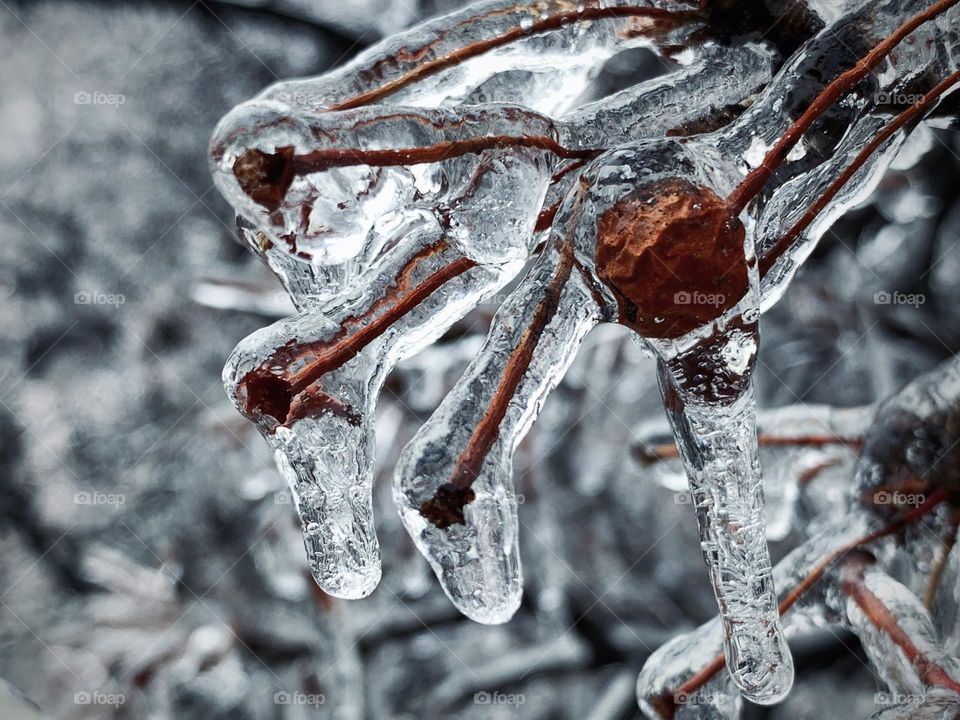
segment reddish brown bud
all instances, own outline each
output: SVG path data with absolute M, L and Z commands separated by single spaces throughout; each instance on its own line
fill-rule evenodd
M 647 338 L 674 338 L 679 337 L 715 319 L 738 302 L 747 290 L 747 267 L 744 254 L 744 227 L 725 202 L 708 188 L 697 186 L 687 180 L 675 178 L 640 187 L 605 212 L 598 220 L 596 259 L 597 276 L 615 292 L 620 302 L 620 320 Z
M 249 149 L 238 156 L 234 163 L 232 170 L 243 191 L 254 201 L 272 212 L 278 209 L 294 178 L 294 147 L 281 147 L 273 155 L 256 149 Z

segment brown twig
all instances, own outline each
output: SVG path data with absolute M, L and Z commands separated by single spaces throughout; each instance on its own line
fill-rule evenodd
M 858 452 L 862 444 L 862 438 L 847 438 L 831 435 L 783 436 L 761 433 L 758 436 L 758 446 L 763 447 L 820 447 L 828 445 L 842 445 Z M 679 451 L 675 443 L 664 443 L 651 446 L 638 445 L 635 449 L 634 453 L 639 462 L 646 464 L 679 458 Z
M 537 305 L 530 323 L 511 353 L 492 397 L 483 416 L 475 428 L 457 462 L 449 482 L 440 486 L 434 496 L 421 505 L 420 513 L 440 528 L 464 522 L 463 507 L 474 499 L 470 487 L 479 474 L 486 456 L 499 435 L 500 424 L 505 416 L 511 399 L 529 366 L 543 333 L 558 309 L 563 291 L 575 263 L 572 243 L 564 243 L 554 277 L 543 292 L 543 296 Z
M 371 149 L 332 147 L 296 155 L 292 146 L 276 147 L 273 153 L 250 147 L 236 157 L 232 167 L 232 173 L 245 194 L 271 212 L 279 209 L 295 177 L 321 172 L 340 167 L 369 166 L 377 168 L 435 163 L 469 154 L 478 154 L 488 150 L 520 147 L 547 151 L 563 159 L 574 160 L 588 160 L 596 157 L 603 151 L 599 149 L 567 149 L 551 137 L 532 135 L 482 135 L 461 140 L 446 141 L 418 147 L 381 149 Z
M 411 286 L 411 278 L 420 263 L 448 248 L 447 242 L 442 240 L 412 257 L 398 275 L 394 286 L 362 313 L 342 322 L 339 332 L 332 338 L 319 342 L 298 343 L 294 339 L 277 350 L 255 369 L 247 373 L 238 384 L 238 395 L 242 398 L 245 412 L 252 419 L 267 413 L 283 425 L 301 416 L 290 417 L 294 407 L 310 411 L 311 403 L 294 403 L 296 396 L 328 372 L 339 367 L 357 355 L 372 341 L 446 283 L 476 266 L 476 262 L 465 257 L 460 257 L 444 265 L 416 285 Z M 382 314 L 363 324 L 382 308 Z M 288 368 L 299 365 L 294 372 Z
M 761 256 L 759 263 L 761 275 L 765 275 L 793 242 L 808 226 L 865 163 L 868 158 L 887 140 L 908 123 L 917 118 L 923 109 L 960 81 L 960 70 L 944 79 L 909 108 L 883 127 L 862 149 L 854 159 L 828 187 L 799 220 L 778 240 L 776 244 Z
M 572 9 L 545 16 L 539 16 L 527 27 L 517 25 L 494 37 L 474 42 L 456 50 L 424 62 L 400 76 L 381 85 L 333 105 L 329 110 L 346 110 L 376 102 L 424 78 L 522 38 L 555 30 L 571 23 L 630 17 L 648 18 L 666 28 L 673 24 L 700 17 L 699 13 L 691 11 L 674 11 L 645 7 L 624 7 L 604 8 L 593 0 L 578 7 L 571 3 Z M 508 11 L 529 9 L 520 5 L 506 9 Z M 417 50 L 417 54 L 426 54 L 428 47 Z M 471 18 L 470 22 L 482 20 L 485 16 Z
M 889 608 L 877 595 L 868 588 L 865 579 L 866 562 L 861 559 L 848 563 L 844 570 L 840 588 L 863 612 L 871 623 L 887 635 L 900 649 L 917 672 L 922 682 L 927 686 L 938 686 L 960 693 L 960 682 L 951 677 L 944 668 L 929 658 L 916 645 Z
M 751 200 L 759 194 L 768 180 L 812 124 L 838 100 L 862 80 L 906 37 L 921 25 L 957 4 L 960 0 L 940 0 L 932 6 L 905 22 L 890 35 L 875 46 L 852 67 L 838 76 L 821 91 L 799 118 L 790 125 L 774 146 L 766 155 L 760 165 L 748 174 L 727 199 L 734 213 L 740 213 Z

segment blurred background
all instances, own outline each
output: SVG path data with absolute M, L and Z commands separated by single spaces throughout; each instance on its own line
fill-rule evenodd
M 205 163 L 209 134 L 223 113 L 277 79 L 322 73 L 390 32 L 460 4 L 453 0 L 301 0 L 90 2 L 2 0 L 0 15 L 0 452 L 0 719 L 199 718 L 569 718 L 598 720 L 637 717 L 633 683 L 647 656 L 666 640 L 707 620 L 715 613 L 679 468 L 638 462 L 635 437 L 663 421 L 652 362 L 616 327 L 597 328 L 519 452 L 517 472 L 526 591 L 523 608 L 508 625 L 486 628 L 457 615 L 399 525 L 387 480 L 397 454 L 476 352 L 494 306 L 483 307 L 392 375 L 378 411 L 378 530 L 384 554 L 384 581 L 370 598 L 349 603 L 323 595 L 308 577 L 295 511 L 264 441 L 229 405 L 220 382 L 221 365 L 239 339 L 292 310 L 277 281 L 236 240 L 231 210 L 214 189 Z M 960 271 L 957 137 L 951 131 L 921 129 L 869 203 L 835 226 L 778 307 L 764 318 L 758 389 L 764 407 L 826 403 L 853 408 L 875 402 L 955 351 L 960 343 Z M 745 709 L 751 718 L 867 717 L 875 710 L 876 682 L 853 637 L 821 631 L 797 645 L 798 685 L 784 706 Z M 841 501 L 854 459 L 836 448 L 766 454 L 774 549 L 778 558 Z M 601 91 L 648 77 L 656 63 L 640 50 L 611 59 L 597 85 Z M 796 474 L 836 452 L 824 484 L 798 492 Z

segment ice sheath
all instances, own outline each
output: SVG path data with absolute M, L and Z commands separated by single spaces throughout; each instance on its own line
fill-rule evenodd
M 664 403 L 687 474 L 692 502 L 698 522 L 702 550 L 719 608 L 728 668 L 742 694 L 754 702 L 764 704 L 780 701 L 790 690 L 793 680 L 793 662 L 780 625 L 766 533 L 763 493 L 756 429 L 756 406 L 749 374 L 739 383 L 712 382 L 709 369 L 699 368 L 699 379 L 680 363 L 661 360 L 659 376 Z M 700 354 L 712 355 L 710 349 L 698 348 Z M 710 393 L 703 393 L 704 385 L 714 385 Z M 688 385 L 692 379 L 699 392 Z M 719 385 L 725 392 L 715 393 Z
M 484 623 L 506 623 L 519 607 L 522 591 L 522 577 L 518 543 L 517 501 L 513 488 L 513 451 L 534 420 L 548 393 L 556 386 L 571 363 L 582 340 L 600 319 L 600 308 L 593 302 L 589 287 L 573 265 L 572 254 L 550 246 L 518 288 L 496 314 L 484 346 L 461 379 L 403 453 L 395 473 L 394 494 L 405 527 L 432 566 L 450 600 L 467 616 Z M 446 517 L 424 511 L 424 503 L 436 503 L 436 494 L 447 494 Z

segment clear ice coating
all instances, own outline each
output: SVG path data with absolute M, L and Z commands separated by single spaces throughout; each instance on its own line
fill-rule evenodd
M 495 316 L 487 340 L 463 376 L 406 449 L 397 467 L 394 494 L 405 526 L 434 569 L 447 595 L 464 614 L 481 623 L 506 622 L 520 606 L 522 581 L 517 535 L 519 526 L 512 476 L 512 461 L 516 444 L 530 425 L 542 400 L 572 361 L 579 342 L 601 317 L 585 279 L 574 277 L 572 258 L 562 259 L 551 246 Z M 544 298 L 544 287 L 552 288 Z M 439 487 L 437 478 L 447 479 Z
M 278 466 L 291 487 L 302 520 L 308 557 L 317 582 L 332 595 L 351 598 L 367 595 L 379 582 L 379 555 L 372 517 L 373 408 L 384 378 L 398 360 L 428 344 L 517 273 L 535 242 L 534 225 L 556 164 L 592 158 L 586 130 L 598 114 L 636 116 L 629 108 L 651 102 L 643 85 L 614 96 L 615 108 L 599 102 L 570 122 L 554 121 L 537 110 L 561 112 L 586 89 L 587 79 L 612 52 L 636 44 L 678 43 L 696 26 L 675 4 L 614 2 L 585 4 L 574 11 L 568 3 L 483 3 L 380 44 L 341 69 L 321 78 L 280 83 L 229 113 L 217 127 L 211 144 L 212 172 L 220 191 L 237 208 L 240 237 L 269 265 L 287 289 L 300 313 L 250 336 L 237 347 L 223 373 L 230 399 L 255 422 L 276 453 Z M 761 86 L 771 60 L 758 50 L 744 66 L 741 85 L 733 86 L 716 68 L 733 66 L 732 54 L 718 51 L 701 86 L 715 89 L 717 102 L 734 103 Z M 489 62 L 503 43 L 512 68 L 537 60 L 537 82 L 522 91 L 502 78 L 506 66 Z M 557 67 L 565 82 L 549 82 L 549 59 L 575 52 L 583 69 L 569 76 L 567 61 Z M 700 119 L 704 107 L 650 125 L 650 132 L 664 132 L 679 121 Z M 478 92 L 487 104 L 431 109 L 430 104 L 453 105 Z M 531 37 L 508 43 L 529 18 Z M 398 106 L 365 107 L 385 96 Z M 488 103 L 523 98 L 524 107 Z
M 828 596 L 843 614 L 849 628 L 856 633 L 873 665 L 891 692 L 891 704 L 905 704 L 918 709 L 926 702 L 928 693 L 938 691 L 940 701 L 952 699 L 955 712 L 960 701 L 960 664 L 955 656 L 946 651 L 934 627 L 928 610 L 913 592 L 874 563 L 865 561 L 847 563 L 839 574 L 839 591 Z
M 878 695 L 885 707 L 875 718 L 952 717 L 960 706 L 960 668 L 931 621 L 929 609 L 918 596 L 929 595 L 930 582 L 938 580 L 934 564 L 916 564 L 922 571 L 905 583 L 893 577 L 900 555 L 911 552 L 903 543 L 902 529 L 922 519 L 926 527 L 919 531 L 921 538 L 936 537 L 944 525 L 955 534 L 956 526 L 926 513 L 936 508 L 937 494 L 955 485 L 955 479 L 946 468 L 957 466 L 957 410 L 960 397 L 960 361 L 954 358 L 915 380 L 873 411 L 870 425 L 861 436 L 862 450 L 856 469 L 847 479 L 845 510 L 840 517 L 828 517 L 823 529 L 814 533 L 776 565 L 774 575 L 785 635 L 796 638 L 816 627 L 846 628 L 857 636 L 887 689 Z M 716 661 L 724 635 L 717 619 L 660 647 L 646 662 L 637 683 L 638 703 L 651 718 L 710 716 L 712 709 L 729 716 L 736 700 L 726 678 L 717 673 Z M 841 437 L 862 423 L 863 410 L 847 413 L 840 423 Z M 798 408 L 790 411 L 806 424 L 824 419 L 822 409 L 812 408 L 805 419 Z M 950 601 L 956 603 L 956 588 L 949 588 Z
M 789 651 L 779 627 L 779 617 L 766 538 L 763 496 L 755 429 L 755 406 L 751 389 L 746 390 L 729 405 L 693 405 L 683 402 L 669 371 L 661 371 L 668 411 L 688 473 L 692 500 L 700 527 L 701 544 L 719 606 L 728 668 L 744 696 L 756 701 L 771 702 L 781 699 L 789 690 L 793 680 L 793 669 Z
M 522 591 L 517 503 L 512 484 L 512 454 L 592 327 L 601 322 L 624 324 L 658 358 L 663 399 L 692 495 L 705 560 L 720 612 L 721 644 L 730 676 L 742 696 L 758 703 L 776 703 L 790 690 L 794 669 L 780 624 L 776 587 L 782 587 L 769 558 L 752 383 L 760 313 L 774 304 L 830 222 L 874 188 L 911 126 L 894 126 L 882 98 L 923 86 L 923 78 L 953 76 L 957 67 L 956 12 L 949 3 L 913 27 L 913 42 L 885 47 L 882 42 L 929 4 L 907 0 L 810 9 L 815 19 L 798 50 L 784 62 L 777 48 L 757 41 L 732 48 L 710 35 L 708 17 L 696 3 L 615 0 L 511 2 L 485 1 L 388 39 L 324 77 L 279 83 L 224 117 L 213 135 L 210 163 L 217 186 L 237 211 L 241 238 L 272 268 L 299 312 L 241 341 L 223 371 L 229 396 L 267 439 L 295 496 L 312 573 L 323 590 L 342 598 L 364 597 L 379 581 L 381 564 L 372 514 L 375 403 L 388 373 L 400 360 L 420 350 L 513 278 L 542 243 L 532 267 L 495 316 L 486 341 L 448 396 L 403 452 L 395 472 L 394 494 L 404 524 L 457 608 L 480 623 L 506 622 L 519 607 Z M 671 56 L 681 67 L 669 75 L 575 107 L 605 59 L 637 45 Z M 945 86 L 922 103 L 923 113 L 934 112 Z
M 371 78 L 383 66 L 383 51 L 375 48 L 332 76 L 277 85 L 231 112 L 217 127 L 211 147 L 214 181 L 238 211 L 240 235 L 280 278 L 301 313 L 252 335 L 238 346 L 224 372 L 225 385 L 236 406 L 256 423 L 277 454 L 278 465 L 291 486 L 303 523 L 308 556 L 319 585 L 336 596 L 361 597 L 373 590 L 379 578 L 379 558 L 372 518 L 373 409 L 385 376 L 399 359 L 425 346 L 516 274 L 535 241 L 534 224 L 551 178 L 596 155 L 597 126 L 628 134 L 661 133 L 702 120 L 713 106 L 735 104 L 762 87 L 770 72 L 770 52 L 750 46 L 740 56 L 716 47 L 684 71 L 683 82 L 695 83 L 711 100 L 638 125 L 646 110 L 665 101 L 663 83 L 642 84 L 584 107 L 568 120 L 553 120 L 527 107 L 502 105 L 438 108 L 371 106 L 320 112 L 319 106 L 342 107 L 392 81 L 418 75 L 440 53 L 458 52 L 452 37 L 426 27 L 405 39 L 427 47 L 419 64 L 403 63 L 376 83 Z M 604 22 L 566 23 L 548 45 L 552 52 L 570 42 L 599 44 L 593 58 L 595 66 L 617 48 L 651 40 L 644 25 L 628 34 L 615 32 L 624 23 L 614 14 Z M 483 64 L 465 79 L 468 62 L 454 72 L 427 74 L 435 102 L 449 102 L 462 89 L 497 70 Z M 568 78 L 562 85 L 566 100 L 526 92 L 523 100 L 534 108 L 561 109 L 586 88 Z M 497 19 L 493 27 L 477 26 L 458 41 L 465 46 L 503 31 L 502 14 L 492 12 L 493 3 L 472 12 Z M 420 104 L 425 96 L 397 91 L 390 99 Z M 615 2 L 609 6 L 642 13 L 657 7 Z M 677 36 L 665 33 L 656 37 L 665 42 Z M 510 202 L 501 201 L 509 187 Z
M 752 229 L 761 272 L 761 308 L 765 311 L 779 300 L 798 268 L 811 253 L 818 239 L 840 215 L 868 197 L 908 136 L 909 127 L 899 129 L 864 158 L 856 157 L 890 120 L 889 111 L 882 105 L 887 98 L 903 96 L 921 74 L 930 71 L 937 77 L 948 77 L 960 67 L 960 52 L 956 27 L 960 13 L 952 2 L 944 2 L 941 12 L 915 28 L 910 41 L 898 44 L 874 66 L 864 82 L 832 107 L 833 121 L 818 123 L 815 136 L 801 139 L 779 163 L 774 181 L 767 184 L 748 210 L 756 224 Z M 687 142 L 698 146 L 698 152 L 718 166 L 736 164 L 728 171 L 740 176 L 756 168 L 757 161 L 772 149 L 824 87 L 811 79 L 836 74 L 837 53 L 841 54 L 840 67 L 848 69 L 907 21 L 930 8 L 931 3 L 920 0 L 887 0 L 881 3 L 856 3 L 852 11 L 834 20 L 792 55 L 761 95 L 734 123 L 712 133 L 690 137 Z M 800 226 L 812 198 L 829 199 L 814 217 Z M 837 188 L 830 187 L 847 167 L 856 170 Z
M 867 426 L 877 410 L 873 405 L 847 408 L 805 403 L 761 410 L 757 414 L 757 436 L 762 464 L 768 540 L 783 541 L 797 526 L 797 504 L 802 497 L 804 504 L 816 507 L 816 517 L 803 519 L 808 528 L 837 519 L 843 513 L 849 489 L 842 480 L 850 474 Z M 678 492 L 686 487 L 686 474 L 675 459 L 679 454 L 668 428 L 661 420 L 644 422 L 634 431 L 633 454 L 651 476 L 668 489 Z M 817 493 L 806 491 L 815 484 Z

